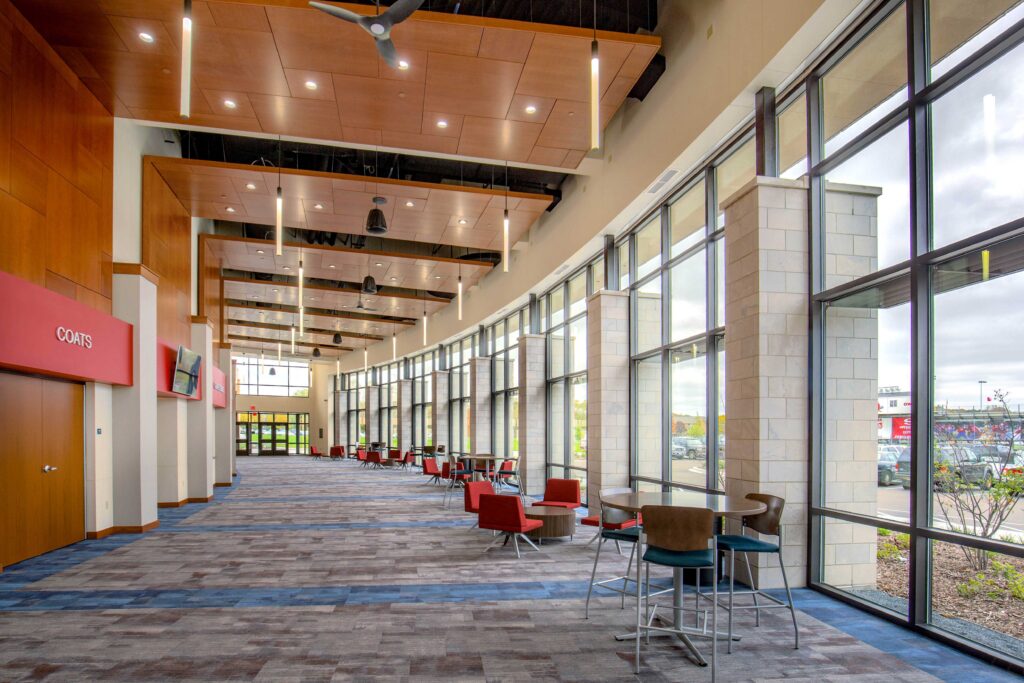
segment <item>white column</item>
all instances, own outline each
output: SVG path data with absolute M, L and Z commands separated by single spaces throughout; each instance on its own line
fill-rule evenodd
M 85 383 L 84 394 L 84 433 L 86 478 L 86 533 L 88 538 L 101 538 L 111 533 L 113 528 L 113 440 L 112 436 L 113 418 L 113 391 L 109 384 Z
M 226 409 L 214 409 L 215 431 L 215 486 L 230 486 L 233 480 L 235 449 L 235 426 L 233 364 L 231 358 L 231 345 L 226 343 L 216 343 L 215 353 L 218 358 L 218 366 L 225 374 L 225 393 L 227 401 Z
M 449 371 L 438 371 L 432 373 L 432 425 L 433 445 L 438 446 L 444 445 L 448 449 L 449 399 Z
M 519 444 L 520 448 L 519 473 L 525 493 L 536 496 L 542 496 L 546 480 L 545 464 L 546 460 L 546 432 L 547 424 L 546 401 L 546 340 L 544 335 L 527 334 L 520 337 L 518 349 L 519 355 Z
M 492 436 L 491 387 L 491 357 L 476 357 L 471 359 L 469 364 L 470 380 L 470 402 L 471 406 L 469 423 L 471 447 L 472 454 L 490 454 L 492 450 Z
M 157 448 L 158 472 L 158 507 L 177 507 L 187 502 L 188 496 L 188 412 L 185 398 L 160 397 L 157 401 L 158 427 L 158 444 Z
M 156 386 L 157 322 L 157 276 L 146 268 L 135 264 L 114 264 L 112 310 L 116 317 L 133 325 L 133 386 L 113 388 L 113 523 L 116 531 L 141 532 L 157 527 L 157 391 Z M 125 272 L 117 272 L 121 265 Z
M 187 400 L 188 444 L 188 502 L 206 502 L 212 498 L 215 478 L 214 473 L 215 440 L 214 417 L 214 409 L 212 399 L 212 373 L 209 369 L 213 362 L 213 329 L 207 318 L 197 316 L 192 318 L 191 331 L 192 351 L 202 356 L 201 389 L 201 400 Z
M 413 432 L 412 415 L 412 380 L 398 380 L 398 447 L 403 454 L 409 451 L 412 446 L 412 436 Z
M 587 439 L 588 443 L 587 464 L 588 500 L 596 507 L 600 488 L 629 486 L 629 292 L 602 290 L 590 296 L 587 303 L 588 346 L 587 353 Z

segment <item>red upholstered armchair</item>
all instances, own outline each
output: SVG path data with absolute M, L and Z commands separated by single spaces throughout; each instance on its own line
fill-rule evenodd
M 381 468 L 381 456 L 380 452 L 376 451 L 372 451 L 367 454 L 367 461 L 370 466 L 374 468 Z
M 569 509 L 574 509 L 581 506 L 581 498 L 579 481 L 574 479 L 547 479 L 543 500 L 534 504 L 540 506 L 561 507 Z
M 430 483 L 440 483 L 442 476 L 442 472 L 437 463 L 436 459 L 433 457 L 424 457 L 423 462 L 423 475 L 432 477 Z
M 362 448 L 357 448 L 356 455 L 357 459 L 364 467 L 368 465 L 367 451 Z
M 408 468 L 415 465 L 415 460 L 416 456 L 412 451 L 408 451 L 405 455 L 402 461 L 403 464 L 403 468 L 407 469 Z
M 494 490 L 490 481 L 474 481 L 467 482 L 464 488 L 464 508 L 467 513 L 479 514 L 479 503 L 481 495 L 490 494 L 494 494 Z M 479 521 L 472 526 L 474 527 L 478 526 Z
M 399 459 L 402 457 L 400 449 L 388 449 L 388 459 Z
M 509 538 L 512 539 L 517 558 L 520 557 L 518 539 L 520 538 L 536 550 L 538 549 L 525 534 L 542 526 L 542 521 L 526 519 L 522 501 L 518 496 L 490 494 L 484 493 L 479 496 L 479 520 L 478 524 L 480 528 L 502 532 L 484 552 L 505 541 Z
M 316 447 L 311 445 L 310 448 L 310 455 L 314 457 L 314 459 L 322 459 L 324 454 L 317 449 Z
M 331 459 L 344 458 L 345 454 L 344 446 L 336 445 L 329 448 L 329 454 Z

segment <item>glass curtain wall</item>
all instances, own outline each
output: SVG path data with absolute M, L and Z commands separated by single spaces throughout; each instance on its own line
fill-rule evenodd
M 518 358 L 519 338 L 525 328 L 527 314 L 524 308 L 492 325 L 489 332 L 489 341 L 492 359 L 492 453 L 498 457 L 519 458 L 518 426 L 519 422 Z
M 886 2 L 808 77 L 802 109 L 806 111 L 810 170 L 812 364 L 811 515 L 810 581 L 812 585 L 935 636 L 1020 669 L 1024 661 L 1024 448 L 1024 367 L 1017 343 L 1020 295 L 1024 295 L 1024 198 L 1019 188 L 1024 156 L 1021 114 L 1024 109 L 1024 8 L 1011 1 L 968 3 L 951 0 Z
M 398 448 L 398 381 L 400 377 L 400 363 L 395 362 L 373 369 L 377 373 L 378 381 L 379 410 L 378 415 L 378 432 L 381 441 L 387 443 L 389 448 Z
M 432 374 L 434 370 L 434 358 L 435 352 L 432 351 L 415 357 L 412 362 L 412 368 L 413 382 L 412 386 L 413 418 L 413 427 L 412 442 L 414 446 L 434 445 L 432 431 Z
M 345 378 L 347 398 L 347 422 L 348 444 L 350 449 L 366 442 L 366 385 L 367 377 L 365 371 L 346 373 Z
M 725 217 L 720 204 L 754 177 L 754 142 L 747 132 L 692 175 L 678 193 L 652 212 L 618 244 L 619 283 L 631 292 L 632 416 L 632 477 L 639 490 L 656 491 L 679 487 L 707 490 L 724 490 L 726 437 L 724 381 L 724 243 Z
M 469 453 L 471 449 L 469 429 L 470 413 L 470 388 L 469 361 L 475 355 L 479 338 L 477 332 L 450 344 L 447 349 L 449 376 L 449 430 L 448 451 L 454 453 Z
M 547 476 L 555 478 L 573 478 L 580 481 L 582 495 L 586 505 L 587 474 L 587 296 L 603 286 L 603 258 L 582 267 L 542 298 L 543 323 L 547 346 L 547 400 L 548 422 L 547 455 Z
M 289 397 L 308 397 L 311 379 L 311 372 L 309 362 L 288 360 L 277 361 L 276 356 L 266 357 L 237 355 L 233 357 L 236 367 L 236 383 L 237 393 L 245 395 Z

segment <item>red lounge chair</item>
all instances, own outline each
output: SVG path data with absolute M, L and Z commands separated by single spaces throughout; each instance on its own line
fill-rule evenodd
M 424 457 L 423 462 L 423 475 L 432 477 L 429 483 L 440 483 L 442 476 L 442 472 L 438 467 L 436 459 L 432 457 Z
M 479 504 L 480 496 L 486 494 L 494 494 L 494 490 L 492 484 L 488 481 L 474 481 L 472 482 L 467 482 L 464 489 L 464 508 L 467 513 L 479 514 Z M 472 529 L 479 525 L 479 521 L 472 526 Z
M 367 454 L 367 461 L 369 465 L 373 468 L 377 469 L 381 468 L 381 456 L 380 452 L 376 451 L 372 451 Z
M 507 485 L 508 480 L 515 476 L 515 472 L 516 460 L 508 459 L 502 462 L 497 471 L 493 471 L 488 474 L 489 479 L 500 486 Z
M 368 464 L 367 453 L 365 449 L 359 448 L 356 453 L 357 458 L 365 468 Z
M 531 520 L 526 518 L 522 502 L 518 496 L 489 494 L 484 493 L 479 496 L 479 528 L 503 532 L 483 552 L 487 551 L 511 537 L 518 559 L 520 555 L 518 541 L 519 537 L 536 550 L 539 550 L 525 534 L 530 531 L 540 528 L 543 523 L 539 520 Z
M 345 450 L 343 446 L 331 446 L 329 450 L 329 455 L 332 460 L 337 459 L 344 458 Z
M 402 462 L 403 464 L 403 468 L 406 469 L 410 467 L 415 465 L 415 460 L 416 456 L 412 451 L 408 451 L 405 455 Z
M 400 459 L 402 457 L 400 449 L 388 449 L 388 458 L 394 460 Z
M 310 446 L 310 454 L 314 459 L 318 460 L 323 458 L 324 454 L 318 450 L 315 446 Z
M 580 489 L 579 481 L 574 479 L 547 479 L 543 500 L 534 504 L 540 506 L 562 507 L 569 509 L 579 508 L 581 504 Z

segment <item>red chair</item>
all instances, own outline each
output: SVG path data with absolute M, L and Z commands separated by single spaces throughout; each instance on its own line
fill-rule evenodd
M 365 449 L 359 448 L 356 452 L 357 459 L 361 464 L 364 468 L 368 465 L 368 461 L 367 452 Z
M 315 446 L 310 446 L 310 454 L 314 459 L 318 460 L 323 458 L 324 454 L 318 450 Z
M 411 466 L 414 466 L 416 457 L 412 451 L 408 451 L 405 455 L 402 461 L 403 469 L 407 469 Z
M 574 479 L 547 479 L 543 500 L 534 504 L 540 506 L 561 507 L 569 509 L 575 509 L 581 507 L 581 498 L 579 481 Z
M 402 457 L 400 449 L 388 449 L 388 458 L 395 460 L 399 459 Z
M 479 506 L 480 496 L 486 494 L 494 494 L 494 490 L 490 481 L 474 481 L 467 482 L 464 488 L 464 508 L 466 512 L 474 514 L 479 514 Z M 470 528 L 478 527 L 479 521 Z
M 502 462 L 497 471 L 493 471 L 488 474 L 488 478 L 496 484 L 500 486 L 506 486 L 509 479 L 515 477 L 515 472 L 516 460 L 507 459 Z
M 429 483 L 440 483 L 443 474 L 437 463 L 436 459 L 432 457 L 426 457 L 423 459 L 422 472 L 423 475 L 432 477 Z
M 525 534 L 530 531 L 540 528 L 543 524 L 541 520 L 531 520 L 526 518 L 522 502 L 518 496 L 490 494 L 482 493 L 479 499 L 479 528 L 502 532 L 484 551 L 485 553 L 499 543 L 506 542 L 511 537 L 518 559 L 520 556 L 518 540 L 520 537 L 535 550 L 539 550 Z
M 372 451 L 367 454 L 367 462 L 371 467 L 375 469 L 379 469 L 382 467 L 381 462 L 381 453 L 376 451 Z
M 329 455 L 331 459 L 343 459 L 345 455 L 345 450 L 343 446 L 331 446 L 329 450 Z

